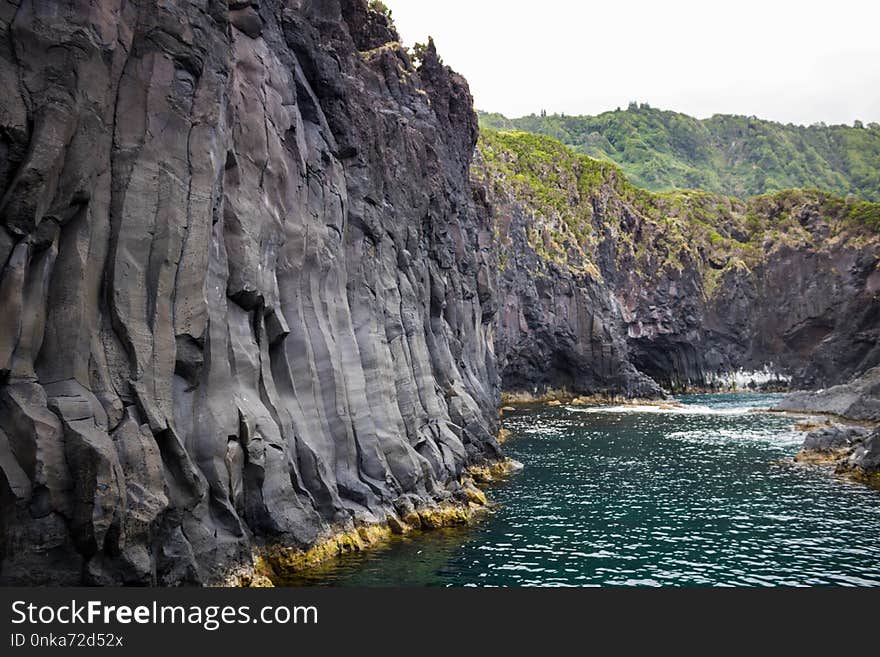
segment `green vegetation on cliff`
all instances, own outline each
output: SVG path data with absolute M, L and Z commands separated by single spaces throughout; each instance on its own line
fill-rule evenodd
M 480 113 L 481 126 L 498 130 L 518 130 L 551 136 L 582 153 L 618 164 L 635 185 L 654 191 L 697 189 L 743 198 L 785 189 L 806 187 L 823 189 L 844 196 L 852 194 L 864 200 L 880 201 L 880 125 L 831 126 L 817 125 L 807 127 L 781 124 L 752 117 L 717 115 L 703 121 L 678 113 L 632 104 L 628 109 L 608 112 L 595 116 L 534 115 L 511 120 L 499 114 Z
M 664 270 L 681 270 L 688 261 L 704 273 L 703 293 L 711 297 L 719 278 L 731 270 L 753 267 L 777 246 L 811 244 L 817 239 L 832 240 L 844 235 L 851 239 L 874 239 L 880 228 L 880 204 L 849 199 L 815 189 L 792 189 L 769 193 L 744 200 L 716 193 L 693 190 L 650 192 L 631 184 L 619 166 L 578 153 L 551 137 L 520 131 L 500 131 L 484 128 L 481 132 L 473 174 L 489 191 L 494 201 L 501 206 L 522 205 L 533 217 L 528 230 L 528 243 L 544 259 L 600 280 L 598 246 L 610 238 L 615 244 L 618 266 L 636 266 L 636 273 L 648 278 Z M 809 226 L 815 219 L 830 227 L 820 238 Z M 639 223 L 639 235 L 634 235 L 631 227 Z

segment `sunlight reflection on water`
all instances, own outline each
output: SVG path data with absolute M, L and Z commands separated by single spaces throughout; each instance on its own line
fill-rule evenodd
M 333 562 L 296 583 L 357 586 L 575 586 L 608 585 L 641 586 L 698 585 L 737 586 L 880 585 L 880 492 L 837 479 L 824 470 L 797 466 L 790 461 L 803 439 L 790 417 L 753 411 L 773 405 L 773 395 L 686 396 L 686 409 L 614 407 L 588 409 L 574 407 L 540 408 L 509 413 L 505 421 L 512 434 L 504 450 L 526 468 L 489 492 L 499 507 L 475 527 L 408 536 L 382 549 Z

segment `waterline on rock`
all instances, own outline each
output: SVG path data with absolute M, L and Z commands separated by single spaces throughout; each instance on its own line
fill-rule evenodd
M 880 529 L 880 493 L 833 477 L 823 468 L 798 466 L 793 461 L 805 434 L 794 429 L 792 417 L 745 410 L 773 406 L 775 396 L 737 394 L 678 398 L 692 413 L 639 411 L 640 407 L 626 407 L 626 412 L 588 412 L 576 407 L 531 407 L 505 413 L 505 423 L 511 434 L 505 448 L 510 457 L 526 464 L 524 470 L 492 487 L 493 508 L 479 522 L 464 528 L 402 537 L 375 551 L 337 559 L 307 583 L 340 586 L 664 586 L 696 585 L 737 586 L 880 585 L 880 550 L 875 539 Z

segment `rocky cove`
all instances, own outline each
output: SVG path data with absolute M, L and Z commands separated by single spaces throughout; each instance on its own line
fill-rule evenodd
M 501 393 L 537 396 L 564 389 L 574 395 L 651 399 L 686 390 L 752 385 L 832 392 L 792 396 L 789 409 L 856 417 L 877 402 L 870 369 L 880 364 L 880 240 L 872 219 L 879 207 L 814 190 L 791 190 L 743 200 L 700 192 L 649 193 L 632 186 L 615 166 L 581 156 L 548 137 L 480 130 L 466 80 L 444 65 L 431 42 L 414 53 L 404 47 L 388 17 L 361 0 L 50 3 L 25 0 L 0 12 L 0 75 L 7 91 L 0 103 L 0 578 L 2 584 L 179 585 L 257 583 L 414 529 L 464 523 L 486 500 L 478 485 L 510 469 L 499 442 Z M 877 440 L 852 437 L 854 468 L 876 470 Z
M 754 393 L 687 395 L 655 404 L 522 405 L 504 415 L 510 434 L 504 452 L 526 464 L 522 470 L 490 486 L 489 494 L 496 506 L 469 526 L 398 537 L 367 552 L 352 553 L 297 575 L 289 584 L 343 587 L 386 586 L 571 587 L 608 586 L 878 586 L 880 551 L 875 539 L 880 523 L 880 492 L 829 473 L 824 466 L 795 463 L 793 459 L 804 439 L 791 416 L 763 411 L 781 400 L 779 394 Z

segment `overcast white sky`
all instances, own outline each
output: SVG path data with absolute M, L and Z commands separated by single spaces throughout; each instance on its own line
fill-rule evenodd
M 572 114 L 596 114 L 637 100 L 660 108 L 680 111 L 702 118 L 717 113 L 742 114 L 800 124 L 880 121 L 880 0 L 835 0 L 831 2 L 776 0 L 629 0 L 574 1 L 558 0 L 386 0 L 405 44 L 411 45 L 432 35 L 445 62 L 468 78 L 478 108 L 518 116 L 542 110 Z

